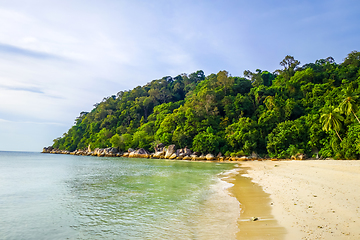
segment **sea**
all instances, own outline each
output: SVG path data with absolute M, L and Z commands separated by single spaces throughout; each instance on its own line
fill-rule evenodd
M 157 159 L 114 158 L 48 154 L 29 152 L 0 152 L 0 239 L 141 239 L 235 239 L 238 229 L 237 222 L 240 211 L 239 202 L 227 191 L 233 185 L 221 179 L 234 169 L 234 163 L 175 161 Z

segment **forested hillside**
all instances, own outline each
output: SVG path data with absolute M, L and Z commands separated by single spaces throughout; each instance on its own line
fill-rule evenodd
M 68 132 L 61 137 L 54 140 L 53 147 L 70 151 L 89 147 L 94 148 L 117 147 L 124 152 L 129 148 L 143 148 L 153 151 L 153 146 L 161 142 L 166 145 L 173 144 L 180 148 L 187 146 L 195 151 L 206 153 L 210 152 L 216 154 L 220 152 L 226 155 L 248 155 L 253 152 L 271 157 L 286 158 L 299 153 L 304 153 L 308 156 L 330 157 L 352 159 L 358 159 L 360 155 L 360 126 L 358 106 L 360 102 L 360 52 L 353 51 L 345 59 L 343 63 L 337 65 L 331 57 L 303 65 L 292 57 L 287 55 L 280 63 L 281 69 L 272 73 L 258 69 L 254 73 L 248 70 L 244 71 L 244 77 L 234 77 L 223 71 L 205 76 L 202 70 L 188 75 L 184 74 L 173 77 L 168 76 L 137 87 L 130 91 L 121 91 L 115 96 L 104 98 L 102 102 L 98 103 L 91 112 L 82 112 Z

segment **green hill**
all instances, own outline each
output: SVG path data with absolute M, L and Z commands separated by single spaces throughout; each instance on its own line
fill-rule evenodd
M 227 155 L 248 155 L 254 152 L 272 157 L 287 158 L 298 153 L 304 153 L 311 157 L 317 154 L 323 158 L 330 157 L 352 159 L 358 159 L 360 154 L 360 122 L 357 118 L 360 114 L 358 110 L 360 88 L 360 53 L 354 50 L 345 59 L 343 63 L 337 65 L 331 57 L 300 66 L 300 62 L 288 55 L 280 64 L 282 68 L 272 73 L 258 69 L 254 72 L 246 70 L 243 77 L 234 77 L 223 71 L 205 76 L 202 70 L 188 75 L 184 74 L 173 77 L 168 76 L 137 87 L 130 91 L 121 91 L 115 96 L 104 98 L 102 102 L 97 104 L 91 112 L 82 112 L 68 132 L 61 137 L 54 140 L 53 147 L 65 150 L 85 149 L 89 145 L 93 148 L 118 147 L 122 152 L 130 148 L 144 148 L 151 151 L 156 143 L 173 144 L 182 148 L 186 146 L 195 151 L 206 153 L 210 152 L 216 154 L 220 152 Z

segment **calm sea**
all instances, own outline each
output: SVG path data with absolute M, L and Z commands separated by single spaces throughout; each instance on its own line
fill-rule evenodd
M 0 239 L 234 239 L 237 231 L 237 218 L 239 214 L 239 205 L 235 198 L 230 196 L 226 190 L 230 184 L 220 180 L 221 174 L 232 169 L 234 164 L 228 164 L 141 159 L 84 157 L 80 156 L 17 152 L 0 152 Z

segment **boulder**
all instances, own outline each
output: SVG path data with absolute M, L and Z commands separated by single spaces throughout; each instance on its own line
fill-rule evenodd
M 118 150 L 118 148 L 110 148 L 109 152 L 112 153 L 116 154 L 116 153 L 120 152 Z
M 150 155 L 145 149 L 141 148 L 139 149 L 135 151 L 134 150 L 135 156 L 135 157 L 144 158 L 148 158 Z
M 55 149 L 51 146 L 48 147 L 44 147 L 42 153 L 49 153 Z
M 198 160 L 206 160 L 206 156 L 202 154 L 198 157 Z
M 194 152 L 193 155 L 196 155 L 198 157 L 202 154 L 199 152 Z
M 160 152 L 164 150 L 165 146 L 163 143 L 161 143 L 157 144 L 154 148 L 155 152 Z
M 192 151 L 188 148 L 186 146 L 183 150 L 183 153 L 187 156 L 188 156 L 192 155 Z
M 217 158 L 218 158 L 222 157 L 222 153 L 220 151 L 217 156 Z
M 149 154 L 145 149 L 141 148 L 135 151 L 138 155 L 149 155 Z
M 176 146 L 174 145 L 169 145 L 166 152 L 165 157 L 166 158 L 168 159 L 174 152 L 175 154 L 176 149 Z
M 255 160 L 256 159 L 260 158 L 259 157 L 257 153 L 253 152 L 252 153 L 250 157 Z
M 173 153 L 169 158 L 169 159 L 173 159 L 177 158 L 177 157 L 176 153 Z
M 130 148 L 128 150 L 129 153 L 136 151 L 134 149 Z
M 165 154 L 165 152 L 163 151 L 158 151 L 160 152 L 155 152 L 153 155 L 154 158 L 160 158 L 164 156 Z
M 185 156 L 181 159 L 186 160 L 191 160 L 191 157 L 189 156 Z
M 208 154 L 205 156 L 206 160 L 215 160 L 215 156 L 211 154 Z

